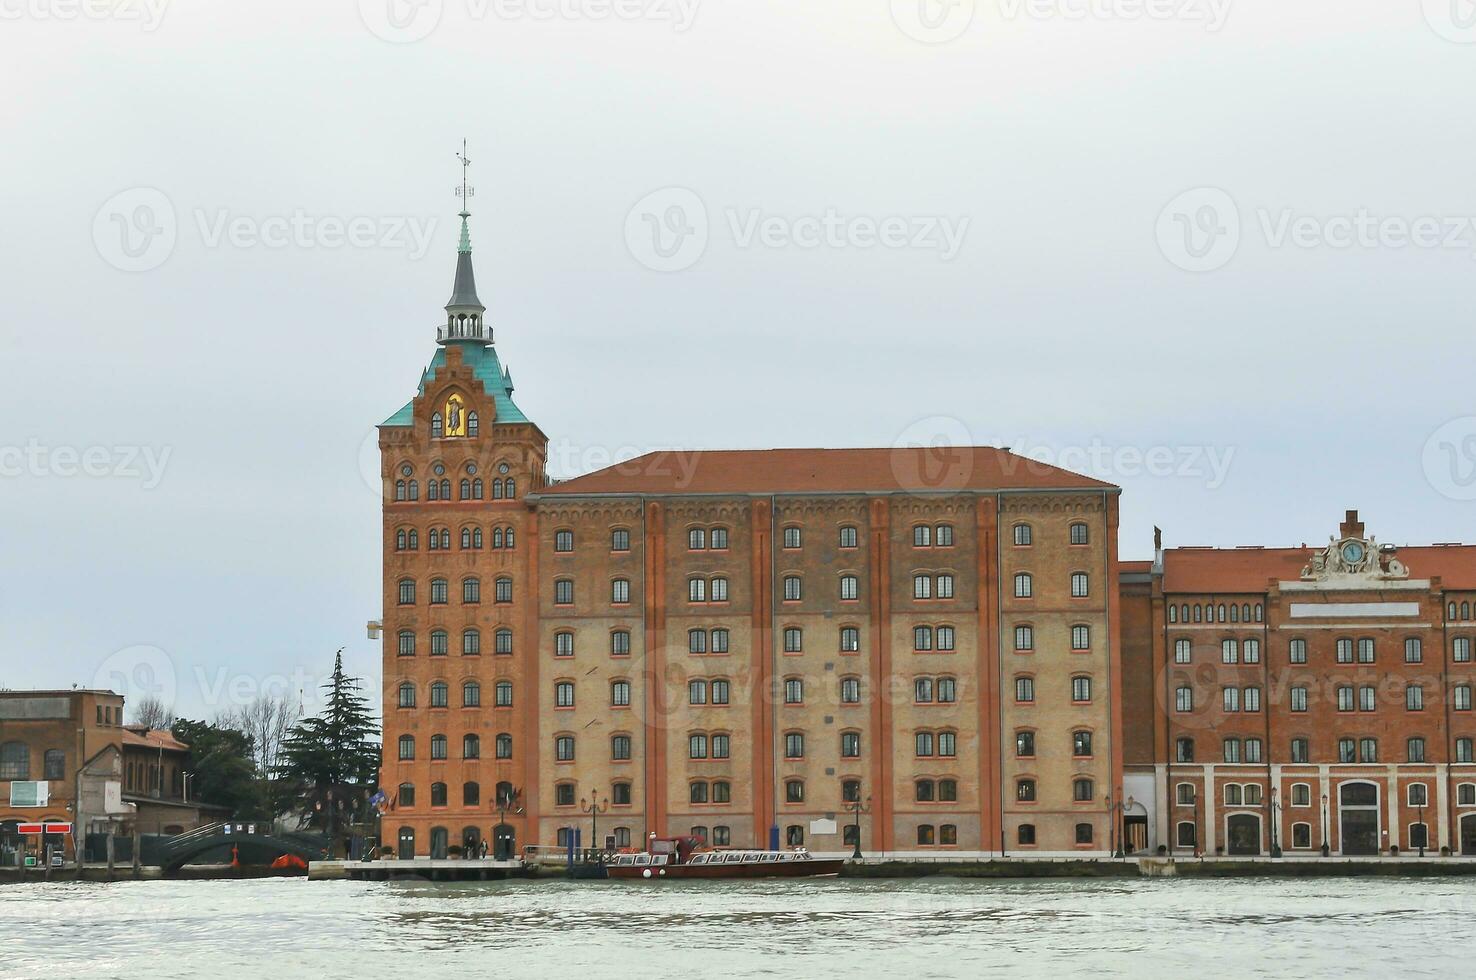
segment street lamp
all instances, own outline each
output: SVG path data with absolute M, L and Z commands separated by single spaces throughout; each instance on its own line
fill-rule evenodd
M 1125 814 L 1136 805 L 1136 801 L 1131 797 L 1118 801 L 1114 806 L 1110 792 L 1107 797 L 1108 803 L 1109 825 L 1109 841 L 1115 858 L 1125 858 L 1124 837 Z M 1115 846 L 1110 842 L 1115 841 Z
M 597 790 L 592 790 L 589 800 L 580 799 L 580 808 L 582 812 L 590 814 L 592 819 L 592 846 L 601 851 L 604 849 L 599 847 L 597 825 L 598 814 L 609 811 L 609 801 L 599 801 Z
M 1283 809 L 1282 805 L 1278 803 L 1278 791 L 1276 787 L 1271 787 L 1269 793 L 1271 816 L 1271 858 L 1281 858 L 1283 853 L 1278 839 L 1279 811 Z
M 1322 794 L 1322 855 L 1326 859 L 1328 854 L 1327 839 L 1327 793 Z
M 860 799 L 859 790 L 856 799 L 846 802 L 846 810 L 854 815 L 853 825 L 854 833 L 854 846 L 852 859 L 858 861 L 862 860 L 860 815 L 870 812 L 870 799 L 869 795 L 864 802 Z

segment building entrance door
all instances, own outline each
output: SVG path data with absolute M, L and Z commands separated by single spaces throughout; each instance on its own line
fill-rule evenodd
M 516 847 L 516 841 L 514 828 L 506 823 L 497 825 L 493 829 L 494 855 L 496 860 L 503 861 L 512 860 Z
M 1468 814 L 1461 817 L 1460 828 L 1460 847 L 1462 855 L 1476 855 L 1476 814 Z
M 1255 814 L 1240 813 L 1230 816 L 1227 822 L 1228 853 L 1232 855 L 1257 855 L 1261 854 L 1260 835 L 1260 820 Z
M 1146 815 L 1129 815 L 1124 818 L 1123 835 L 1125 853 L 1129 854 L 1141 852 L 1147 850 L 1148 844 L 1148 819 Z
M 404 827 L 399 830 L 397 853 L 400 860 L 412 860 L 415 856 L 415 833 L 413 828 Z
M 1378 788 L 1373 783 L 1344 783 L 1339 788 L 1341 853 L 1346 856 L 1377 855 L 1380 850 L 1380 833 L 1378 803 Z

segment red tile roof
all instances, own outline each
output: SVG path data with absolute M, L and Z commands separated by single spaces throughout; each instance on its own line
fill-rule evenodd
M 1266 591 L 1269 580 L 1298 581 L 1303 568 L 1319 548 L 1240 548 L 1234 549 L 1178 548 L 1164 551 L 1164 592 L 1180 593 L 1261 593 Z M 1443 588 L 1453 590 L 1476 589 L 1476 546 L 1400 546 L 1397 555 L 1413 579 L 1441 578 Z
M 721 450 L 656 452 L 544 488 L 538 494 L 549 496 L 591 494 L 658 495 L 993 491 L 1013 489 L 1117 489 L 1114 485 L 991 447 L 943 447 L 936 449 L 913 448 Z
M 124 727 L 122 741 L 125 746 L 139 746 L 157 750 L 188 752 L 190 746 L 175 739 L 169 730 L 145 730 L 140 727 Z

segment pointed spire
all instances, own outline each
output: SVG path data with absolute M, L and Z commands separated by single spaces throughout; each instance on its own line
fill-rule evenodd
M 459 216 L 462 222 L 452 296 L 446 305 L 447 321 L 439 339 L 443 343 L 452 340 L 469 340 L 484 343 L 490 341 L 490 333 L 486 330 L 483 320 L 485 308 L 477 296 L 471 253 L 469 229 L 469 199 L 474 193 L 467 180 L 467 171 L 470 165 L 464 139 L 462 151 L 457 156 L 463 171 L 463 182 L 457 192 L 463 203 Z

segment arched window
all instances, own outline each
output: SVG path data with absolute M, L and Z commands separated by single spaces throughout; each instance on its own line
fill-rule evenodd
M 493 529 L 492 536 L 492 549 L 502 549 L 504 546 L 503 533 L 502 528 L 498 527 Z
M 504 534 L 504 544 L 506 548 L 510 549 L 515 547 L 515 532 L 513 527 L 506 527 Z
M 431 422 L 431 434 L 432 438 L 442 438 L 444 431 L 442 415 L 438 412 L 432 415 Z
M 481 703 L 480 684 L 474 680 L 469 680 L 463 683 L 463 697 L 462 702 L 464 707 L 479 707 Z
M 398 758 L 403 761 L 415 760 L 415 740 L 413 736 L 409 735 L 401 735 L 398 740 Z
M 416 689 L 413 683 L 407 681 L 400 684 L 398 688 L 398 707 L 405 708 L 412 708 L 416 706 Z
M 443 681 L 434 681 L 430 687 L 430 703 L 431 707 L 448 707 L 448 685 Z
M 447 788 L 445 782 L 433 782 L 431 788 L 431 805 L 443 807 L 447 805 Z M 440 832 L 444 835 L 444 829 Z
M 463 738 L 463 758 L 471 760 L 480 758 L 480 738 L 475 734 L 466 734 Z
M 397 799 L 398 807 L 403 808 L 413 807 L 415 800 L 415 792 L 414 785 L 410 783 L 403 783 L 398 786 L 397 795 Z
M 447 758 L 449 746 L 447 737 L 443 734 L 436 734 L 431 737 L 430 743 L 431 747 L 431 754 L 430 756 L 432 760 L 443 760 Z
M 499 655 L 511 655 L 513 652 L 513 633 L 511 629 L 505 628 L 499 628 L 495 633 L 495 653 Z
M 511 735 L 507 733 L 501 733 L 496 736 L 495 744 L 496 758 L 500 760 L 510 760 L 513 756 L 513 740 Z
M 495 703 L 496 707 L 511 707 L 513 704 L 513 683 L 509 680 L 499 680 L 495 686 Z
M 475 781 L 468 781 L 463 784 L 463 806 L 470 807 L 474 807 L 479 805 L 480 797 L 479 783 Z
M 462 654 L 465 656 L 471 656 L 480 655 L 481 651 L 480 634 L 479 630 L 472 628 L 468 628 L 463 631 L 462 640 Z
M 466 422 L 466 430 L 468 437 L 476 437 L 479 433 L 479 420 L 478 413 L 474 411 L 470 411 L 467 415 Z

